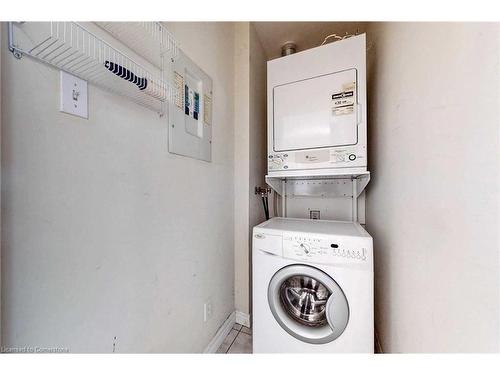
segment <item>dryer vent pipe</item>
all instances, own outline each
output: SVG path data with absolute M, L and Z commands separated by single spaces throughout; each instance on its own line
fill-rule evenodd
M 281 53 L 282 56 L 287 56 L 296 53 L 297 48 L 295 43 L 291 42 L 287 42 L 282 46 Z

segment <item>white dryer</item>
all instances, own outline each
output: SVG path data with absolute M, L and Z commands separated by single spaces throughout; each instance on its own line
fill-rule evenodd
M 363 34 L 269 61 L 267 65 L 268 155 L 268 176 L 273 177 L 325 175 L 362 173 L 367 169 L 367 110 L 366 77 L 366 36 Z
M 332 353 L 373 353 L 374 347 L 373 263 L 372 238 L 359 223 L 350 222 L 283 218 L 273 218 L 253 228 L 253 353 L 311 353 L 327 352 Z

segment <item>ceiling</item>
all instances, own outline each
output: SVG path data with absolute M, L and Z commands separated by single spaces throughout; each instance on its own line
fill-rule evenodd
M 281 56 L 281 46 L 287 42 L 294 42 L 297 46 L 297 52 L 314 47 L 319 46 L 327 35 L 334 33 L 343 36 L 346 32 L 350 34 L 358 32 L 361 33 L 365 31 L 367 23 L 363 22 L 253 22 L 259 38 L 266 53 L 268 60 L 273 59 Z

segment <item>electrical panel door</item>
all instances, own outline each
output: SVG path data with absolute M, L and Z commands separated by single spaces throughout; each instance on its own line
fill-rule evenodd
M 169 104 L 169 151 L 176 154 L 211 162 L 212 128 L 212 79 L 189 58 L 184 53 L 180 52 L 174 61 L 173 81 L 175 82 L 175 100 Z

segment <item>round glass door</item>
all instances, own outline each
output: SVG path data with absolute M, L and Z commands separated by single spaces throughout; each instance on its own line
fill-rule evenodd
M 300 275 L 294 275 L 286 279 L 282 283 L 280 289 L 280 301 L 283 308 L 289 316 L 298 322 L 307 326 L 315 327 L 322 326 L 327 324 L 327 319 L 325 314 L 327 301 L 331 294 L 327 288 L 318 280 L 308 276 Z
M 347 300 L 341 288 L 329 275 L 314 267 L 303 265 L 292 265 L 280 269 L 271 279 L 268 290 L 268 301 L 273 315 L 282 328 L 295 337 L 305 342 L 316 344 L 321 344 L 333 341 L 343 333 L 347 325 L 349 316 L 349 309 Z

